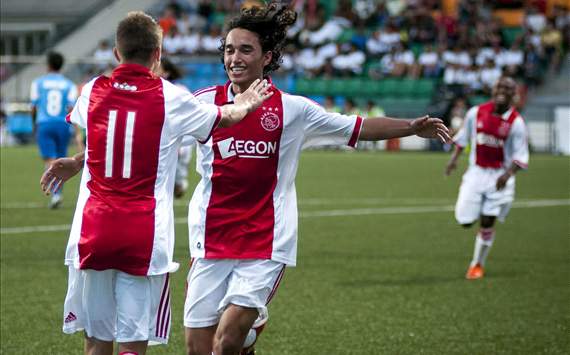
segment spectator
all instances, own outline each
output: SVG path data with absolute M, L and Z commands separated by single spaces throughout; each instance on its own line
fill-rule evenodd
M 449 64 L 455 64 L 461 66 L 466 67 L 471 65 L 471 59 L 468 53 L 463 49 L 461 45 L 457 44 L 450 50 L 446 50 L 443 55 L 443 60 L 445 67 Z
M 165 9 L 162 15 L 159 20 L 159 24 L 162 29 L 163 33 L 170 33 L 171 29 L 175 27 L 177 22 L 176 19 L 175 10 L 171 3 Z
M 181 52 L 183 48 L 183 37 L 178 31 L 177 27 L 172 26 L 166 36 L 164 36 L 163 41 L 162 47 L 164 52 L 168 54 L 176 54 Z
M 396 48 L 391 48 L 390 53 L 384 55 L 380 61 L 380 67 L 381 75 L 384 76 L 391 76 L 394 70 L 395 66 L 395 60 L 396 52 L 397 52 Z
M 192 27 L 188 27 L 186 33 L 182 36 L 181 41 L 181 47 L 183 52 L 187 54 L 191 54 L 199 52 L 201 49 L 202 37 L 200 32 L 194 31 Z
M 524 25 L 535 33 L 541 33 L 544 28 L 545 28 L 546 24 L 546 18 L 544 14 L 539 12 L 537 8 L 532 5 L 527 11 L 524 21 Z
M 524 81 L 531 87 L 535 86 L 541 83 L 541 72 L 542 74 L 541 65 L 541 56 L 538 50 L 532 44 L 527 42 L 525 49 L 524 75 Z
M 521 71 L 524 63 L 524 52 L 520 49 L 520 45 L 515 41 L 508 50 L 504 51 L 502 57 L 502 61 L 504 65 L 504 70 L 507 76 L 514 76 L 518 75 Z
M 221 28 L 218 26 L 211 26 L 209 33 L 202 37 L 201 47 L 204 52 L 209 53 L 217 53 L 219 48 L 221 44 Z
M 469 93 L 474 93 L 480 91 L 482 87 L 480 76 L 480 72 L 479 67 L 474 62 L 470 67 L 466 68 L 462 68 L 460 71 L 460 82 L 465 88 L 464 92 Z
M 461 66 L 458 64 L 449 63 L 445 68 L 443 76 L 443 82 L 448 86 L 457 85 L 461 85 L 462 84 L 461 75 Z
M 322 60 L 325 61 L 332 58 L 336 57 L 339 53 L 339 46 L 337 43 L 333 42 L 328 42 L 316 50 L 316 54 L 320 59 L 318 60 Z
M 310 76 L 316 76 L 322 69 L 325 64 L 325 62 L 323 58 L 316 55 L 316 50 L 311 47 L 305 47 L 304 49 L 300 50 L 296 59 L 296 64 L 302 71 L 305 75 Z
M 99 44 L 93 55 L 94 61 L 95 59 L 97 70 L 103 70 L 110 64 L 115 63 L 115 59 L 112 48 L 107 40 L 101 40 Z
M 364 63 L 366 59 L 365 54 L 361 51 L 353 44 L 349 43 L 345 43 L 342 47 L 341 53 L 332 59 L 332 65 L 336 72 L 342 76 L 346 76 L 357 75 L 362 73 Z
M 542 35 L 542 46 L 544 51 L 545 57 L 546 62 L 549 63 L 549 68 L 548 68 L 551 73 L 557 71 L 560 65 L 561 56 L 562 48 L 562 44 L 563 40 L 561 31 L 555 27 L 553 21 L 548 21 Z
M 391 47 L 384 41 L 382 39 L 383 32 L 380 30 L 376 30 L 372 35 L 366 42 L 366 48 L 369 54 L 376 57 L 380 57 L 386 53 L 389 52 Z
M 481 78 L 482 90 L 485 95 L 490 95 L 493 87 L 498 80 L 502 75 L 501 69 L 497 66 L 493 60 L 493 59 L 488 58 L 485 65 L 481 70 Z
M 302 41 L 307 41 L 312 46 L 318 46 L 330 41 L 335 41 L 341 34 L 345 29 L 350 28 L 352 24 L 347 18 L 338 15 L 333 17 L 324 23 L 321 27 L 314 31 L 305 30 L 301 32 L 300 37 Z
M 418 68 L 419 76 L 430 78 L 434 78 L 439 76 L 440 70 L 440 59 L 438 53 L 434 51 L 433 45 L 427 44 L 424 48 L 418 59 Z
M 400 44 L 396 49 L 394 57 L 394 67 L 392 72 L 392 76 L 397 77 L 401 77 L 413 74 L 413 69 L 415 62 L 415 60 L 413 52 L 407 48 L 406 44 Z

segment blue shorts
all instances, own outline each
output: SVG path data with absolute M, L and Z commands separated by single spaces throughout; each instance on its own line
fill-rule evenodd
M 38 124 L 37 127 L 36 137 L 40 152 L 41 157 L 44 159 L 53 159 L 67 156 L 67 150 L 71 135 L 72 126 L 65 122 L 47 122 Z

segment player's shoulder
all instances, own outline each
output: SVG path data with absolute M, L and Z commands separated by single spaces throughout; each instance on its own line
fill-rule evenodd
M 191 95 L 191 94 L 187 89 L 173 83 L 163 78 L 159 78 L 162 84 L 163 92 L 166 100 L 169 101 L 169 100 L 187 96 L 187 95 Z
M 513 120 L 512 125 L 516 130 L 517 128 L 520 129 L 525 130 L 526 124 L 526 123 L 522 115 L 517 111 L 515 111 L 515 117 Z
M 320 104 L 313 100 L 307 97 L 299 95 L 292 94 L 285 92 L 281 91 L 283 106 L 289 108 L 305 111 L 306 110 L 325 110 Z
M 481 105 L 474 105 L 476 106 L 472 106 L 466 113 L 466 119 L 469 118 L 475 118 L 478 112 Z
M 201 101 L 205 102 L 212 103 L 215 101 L 215 97 L 219 86 L 213 85 L 215 86 L 211 86 L 199 89 L 193 92 L 194 96 Z
M 85 84 L 81 86 L 80 95 L 88 97 L 91 93 L 92 89 L 97 81 L 103 79 L 108 79 L 108 78 L 102 75 L 94 77 L 87 82 Z
M 43 74 L 43 75 L 38 76 L 33 79 L 32 84 L 37 85 L 41 84 L 44 80 L 45 81 L 48 76 L 47 74 Z

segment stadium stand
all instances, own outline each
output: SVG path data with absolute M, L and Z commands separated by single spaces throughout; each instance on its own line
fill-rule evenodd
M 283 67 L 272 78 L 284 91 L 305 95 L 323 104 L 326 96 L 332 96 L 339 107 L 349 97 L 362 107 L 370 100 L 383 108 L 388 115 L 407 117 L 428 113 L 441 116 L 456 97 L 466 97 L 471 105 L 488 100 L 492 83 L 504 72 L 515 76 L 521 87 L 519 109 L 523 109 L 529 92 L 533 93 L 549 78 L 555 78 L 563 64 L 570 40 L 570 15 L 568 2 L 556 0 L 535 1 L 432 0 L 396 1 L 344 0 L 334 1 L 295 0 L 289 1 L 299 14 L 298 22 L 289 32 L 289 44 L 284 50 Z M 109 58 L 80 67 L 79 71 L 70 75 L 81 82 L 113 65 L 112 55 L 99 52 L 96 46 L 104 40 L 109 41 L 114 18 L 102 13 L 121 15 L 131 7 L 151 9 L 165 31 L 164 54 L 183 67 L 185 74 L 182 83 L 192 90 L 224 82 L 226 77 L 217 52 L 222 27 L 226 18 L 243 6 L 258 6 L 263 2 L 253 0 L 241 1 L 227 0 L 214 2 L 194 0 L 154 1 L 117 0 L 91 18 L 87 24 L 59 43 L 55 49 L 82 57 Z M 37 74 L 28 68 L 18 74 L 18 79 L 2 84 L 8 100 L 22 101 L 27 95 L 27 80 Z

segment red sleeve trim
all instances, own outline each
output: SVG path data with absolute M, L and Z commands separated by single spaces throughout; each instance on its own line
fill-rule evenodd
M 355 148 L 359 138 L 362 127 L 363 121 L 362 117 L 358 116 L 357 117 L 355 127 L 353 131 L 352 135 L 348 143 L 348 146 Z
M 216 129 L 220 122 L 222 117 L 222 112 L 220 107 L 218 105 L 217 107 L 218 113 L 210 132 L 207 137 L 207 138 L 202 141 L 199 140 L 198 142 L 202 144 L 204 144 L 209 140 L 212 135 L 214 130 Z
M 65 117 L 66 122 L 69 124 L 73 123 L 71 121 L 71 113 L 72 112 L 68 113 Z
M 526 164 L 517 160 L 515 160 L 512 162 L 521 168 L 526 170 L 527 168 L 528 170 L 528 164 Z

